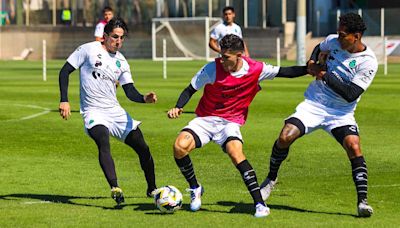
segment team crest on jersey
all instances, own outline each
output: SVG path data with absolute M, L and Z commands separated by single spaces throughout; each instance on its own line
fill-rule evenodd
M 116 61 L 116 65 L 119 69 L 121 66 L 121 64 L 119 60 Z
M 350 69 L 351 68 L 354 68 L 356 65 L 356 60 L 352 60 L 349 64 Z

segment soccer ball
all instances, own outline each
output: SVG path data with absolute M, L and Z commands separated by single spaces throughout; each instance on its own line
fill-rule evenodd
M 154 194 L 155 203 L 158 209 L 163 213 L 172 213 L 177 210 L 181 208 L 182 204 L 182 194 L 176 187 L 169 185 L 157 189 L 155 195 Z

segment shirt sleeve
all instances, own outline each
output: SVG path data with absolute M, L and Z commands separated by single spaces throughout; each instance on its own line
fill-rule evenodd
M 94 36 L 97 37 L 103 37 L 104 29 L 104 24 L 100 23 L 99 22 L 96 26 Z
M 357 71 L 356 75 L 352 80 L 352 82 L 360 87 L 365 91 L 370 85 L 372 82 L 373 78 L 374 78 L 378 68 L 378 64 L 376 60 L 369 60 L 371 61 L 366 61 L 359 65 L 359 71 Z
M 85 45 L 81 45 L 68 57 L 67 62 L 69 63 L 76 69 L 80 68 L 84 62 L 86 58 L 88 50 L 87 52 L 86 48 L 87 50 L 87 46 Z
M 337 34 L 330 34 L 332 35 L 328 35 L 325 40 L 320 43 L 320 47 L 319 45 L 321 51 L 329 51 L 330 49 L 331 43 L 335 41 L 333 40 L 337 40 L 338 36 Z
M 242 31 L 239 25 L 237 25 L 238 32 L 238 36 L 243 39 Z
M 133 81 L 131 72 L 130 67 L 126 60 L 121 60 L 122 64 L 121 71 L 122 71 L 120 77 L 119 75 L 118 81 L 121 86 L 129 83 L 133 83 Z
M 217 26 L 212 30 L 210 34 L 210 38 L 217 40 L 218 40 L 219 36 L 218 30 L 219 26 L 220 25 Z
M 194 89 L 198 90 L 207 84 L 211 84 L 215 82 L 216 76 L 216 68 L 215 63 L 214 61 L 207 64 L 201 69 L 200 69 L 192 79 L 191 81 L 191 85 L 192 85 Z
M 263 63 L 263 68 L 258 81 L 266 80 L 266 79 L 270 80 L 274 79 L 277 74 L 278 74 L 280 67 L 271 65 L 269 64 Z

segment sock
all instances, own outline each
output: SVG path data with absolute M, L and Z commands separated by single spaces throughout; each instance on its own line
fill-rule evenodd
M 117 178 L 115 170 L 115 167 L 113 159 L 112 159 L 110 151 L 106 150 L 103 149 L 105 148 L 99 148 L 99 162 L 105 176 L 111 188 L 114 187 L 118 187 Z
M 118 187 L 117 178 L 114 162 L 112 158 L 110 150 L 109 137 L 109 132 L 107 128 L 105 126 L 101 125 L 96 125 L 96 126 L 88 130 L 89 134 L 91 137 L 95 142 L 98 148 L 99 153 L 98 157 L 100 165 L 107 180 L 111 188 L 114 187 Z
M 244 160 L 236 166 L 240 173 L 241 173 L 243 180 L 246 185 L 248 190 L 252 197 L 254 201 L 254 205 L 258 204 L 259 203 L 263 204 L 265 206 L 264 201 L 263 203 L 262 197 L 260 192 L 260 188 L 258 184 L 256 174 L 254 170 L 250 164 L 247 160 Z
M 145 175 L 145 177 L 147 184 L 147 190 L 151 191 L 155 189 L 156 189 L 155 177 L 154 166 L 154 161 L 149 151 L 149 157 L 144 159 L 141 158 L 143 157 L 139 157 L 140 159 L 140 164 L 143 171 Z
M 132 130 L 128 135 L 125 140 L 125 143 L 131 147 L 137 154 L 139 157 L 140 164 L 142 169 L 144 173 L 147 184 L 147 190 L 150 191 L 157 188 L 156 187 L 155 175 L 154 166 L 154 162 L 148 146 L 145 141 L 142 133 L 140 129 L 138 127 L 136 130 Z
M 351 161 L 352 171 L 353 180 L 355 184 L 357 193 L 358 203 L 362 201 L 367 199 L 367 185 L 368 179 L 367 168 L 366 163 L 362 155 L 361 157 L 357 157 L 350 160 Z
M 199 187 L 194 171 L 194 169 L 190 158 L 189 155 L 186 156 L 180 159 L 175 158 L 176 163 L 179 168 L 187 181 L 192 189 Z
M 289 149 L 281 149 L 277 147 L 277 141 L 275 141 L 272 151 L 270 159 L 270 170 L 268 174 L 268 178 L 271 180 L 276 180 L 278 171 L 282 162 L 285 160 L 288 155 Z

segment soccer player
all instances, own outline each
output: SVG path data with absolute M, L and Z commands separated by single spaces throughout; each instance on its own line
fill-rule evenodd
M 113 18 L 114 14 L 113 15 L 113 10 L 112 8 L 107 6 L 102 10 L 103 16 L 103 20 L 99 21 L 97 25 L 96 26 L 94 35 L 96 41 L 103 41 L 103 37 L 104 29 L 105 25 Z
M 81 45 L 70 55 L 61 70 L 59 76 L 60 91 L 61 97 L 59 108 L 60 114 L 64 119 L 68 119 L 71 114 L 68 99 L 68 89 L 69 75 L 76 69 L 80 68 L 80 112 L 83 118 L 85 131 L 95 142 L 98 148 L 100 165 L 111 188 L 111 194 L 113 199 L 119 204 L 125 201 L 122 191 L 118 184 L 114 163 L 110 150 L 109 136 L 111 135 L 131 147 L 139 156 L 140 164 L 145 176 L 147 183 L 147 196 L 151 197 L 156 187 L 154 169 L 154 163 L 149 148 L 144 139 L 139 126 L 141 122 L 133 119 L 130 116 L 120 105 L 116 97 L 116 83 L 119 82 L 128 98 L 134 102 L 143 103 L 155 103 L 157 100 L 156 94 L 152 92 L 143 95 L 138 92 L 133 83 L 130 67 L 126 59 L 118 50 L 121 48 L 128 31 L 125 23 L 121 18 L 116 18 L 109 21 L 106 25 L 104 31 L 104 42 L 99 42 L 95 41 Z
M 235 16 L 235 12 L 233 7 L 231 6 L 226 6 L 228 7 L 224 7 L 222 11 L 223 15 L 223 23 L 222 23 L 217 26 L 211 31 L 209 43 L 209 47 L 213 50 L 218 53 L 222 52 L 221 51 L 219 44 L 219 43 L 224 36 L 229 34 L 233 34 L 238 36 L 243 39 L 242 35 L 242 31 L 240 27 L 240 26 L 235 23 L 234 22 Z M 249 57 L 249 55 L 246 43 L 244 41 L 244 55 Z
M 316 76 L 316 80 L 311 83 L 305 92 L 305 100 L 297 106 L 295 113 L 288 117 L 278 138 L 273 145 L 268 176 L 261 186 L 261 191 L 264 201 L 268 198 L 277 180 L 277 176 L 280 165 L 288 155 L 290 145 L 297 139 L 318 129 L 323 129 L 334 137 L 347 153 L 352 169 L 352 174 L 358 197 L 357 206 L 359 217 L 370 217 L 374 210 L 367 204 L 367 166 L 361 151 L 358 127 L 354 117 L 354 112 L 362 94 L 370 85 L 377 71 L 378 66 L 376 58 L 372 50 L 364 44 L 361 39 L 366 26 L 359 14 L 349 13 L 340 17 L 338 35 L 330 35 L 322 42 L 316 46 L 308 63 L 309 72 Z M 317 63 L 319 53 L 326 56 L 326 66 Z
M 189 184 L 191 197 L 190 209 L 197 212 L 201 206 L 201 199 L 204 189 L 197 181 L 189 153 L 196 148 L 200 148 L 212 140 L 221 146 L 224 152 L 229 155 L 233 163 L 239 171 L 254 201 L 256 211 L 254 216 L 263 217 L 269 215 L 269 208 L 263 203 L 255 172 L 242 151 L 242 137 L 240 128 L 246 120 L 250 103 L 260 89 L 259 83 L 263 80 L 278 77 L 295 77 L 307 74 L 307 66 L 277 67 L 253 60 L 243 55 L 244 51 L 244 44 L 241 38 L 233 34 L 228 34 L 220 42 L 222 58 L 216 58 L 214 62 L 207 63 L 192 79 L 188 87 L 183 90 L 174 108 L 168 111 L 168 118 L 178 118 L 181 114 L 185 105 L 194 93 L 204 86 L 204 92 L 195 112 L 197 116 L 186 126 L 181 131 L 174 144 L 174 155 L 176 163 Z

